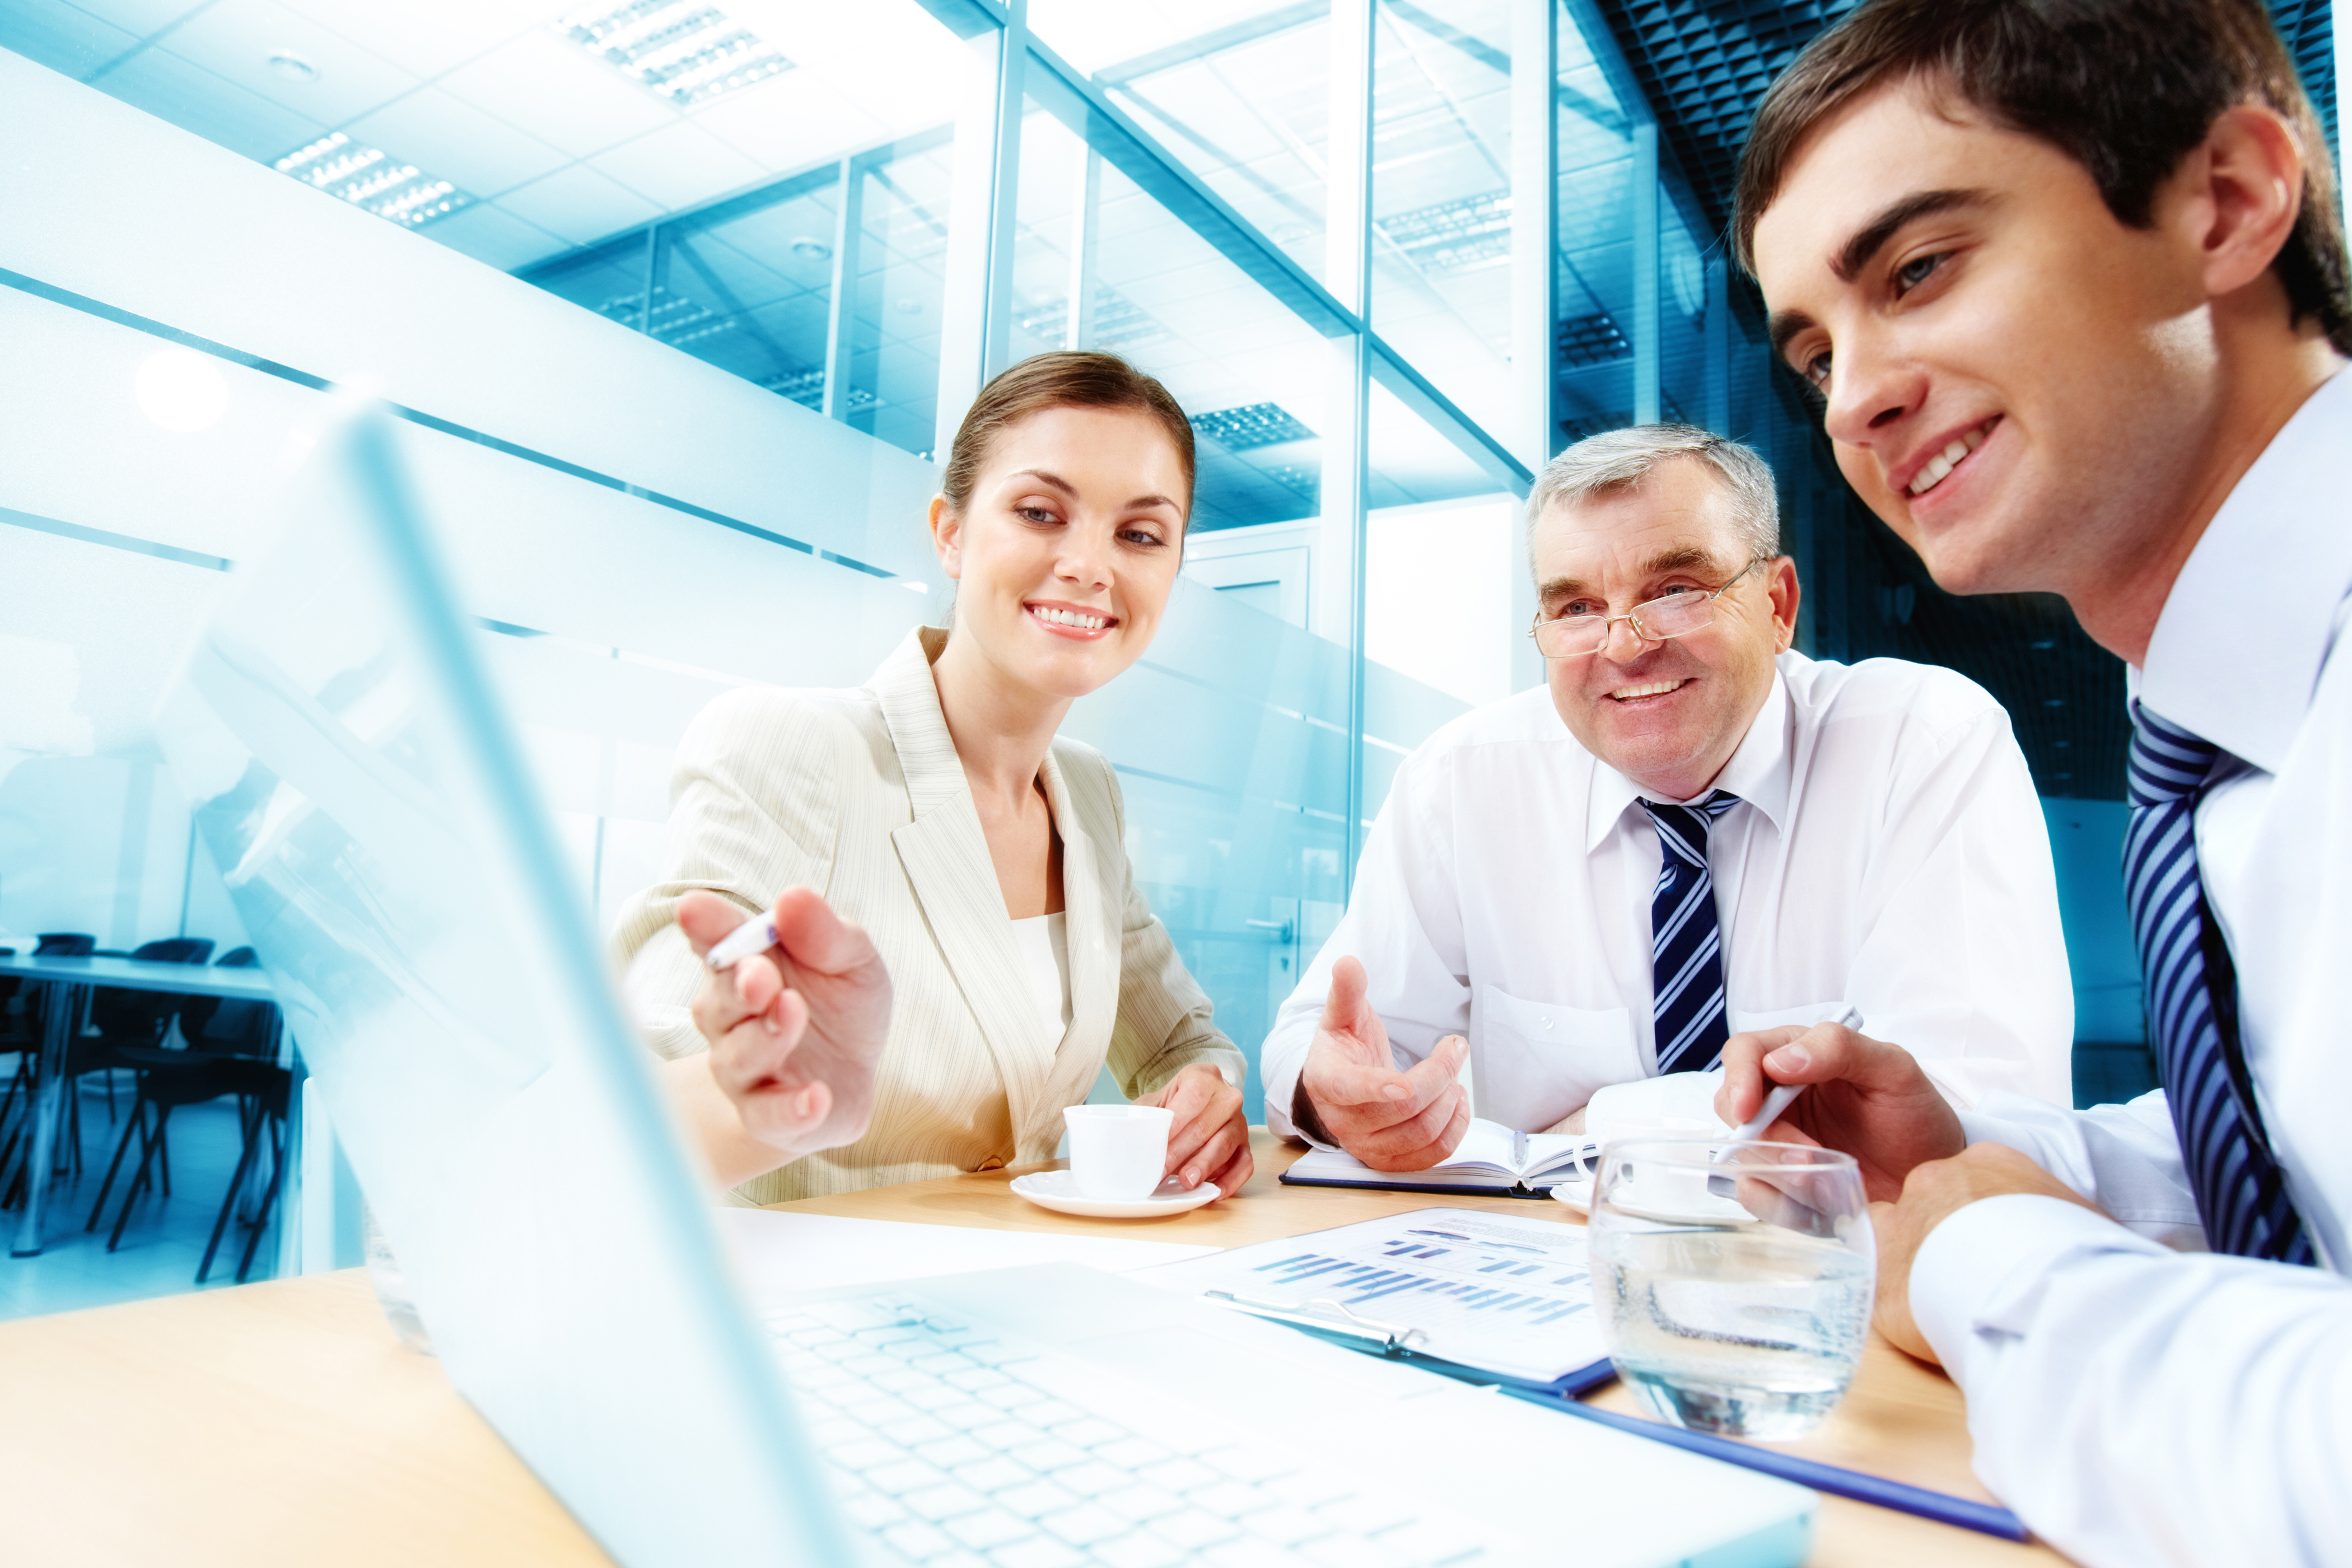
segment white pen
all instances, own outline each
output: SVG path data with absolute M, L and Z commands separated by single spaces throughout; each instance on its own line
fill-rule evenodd
M 1742 1124 L 1730 1134 L 1728 1142 L 1742 1142 L 1756 1140 L 1782 1115 L 1804 1090 L 1805 1085 L 1779 1085 L 1770 1090 L 1757 1114 Z M 1858 1010 L 1850 1006 L 1834 1021 L 1849 1029 L 1859 1031 L 1863 1021 Z
M 710 948 L 705 956 L 705 963 L 711 971 L 725 971 L 749 956 L 764 951 L 777 942 L 778 937 L 771 917 L 756 916 L 745 921 Z

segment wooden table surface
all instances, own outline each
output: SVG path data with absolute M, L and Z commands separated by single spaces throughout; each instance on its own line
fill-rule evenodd
M 345 1271 L 0 1324 L 0 1563 L 15 1568 L 92 1564 L 249 1568 L 325 1563 L 571 1568 L 610 1561 L 448 1384 L 436 1362 L 403 1349 L 383 1321 L 362 1271 Z M 779 1205 L 803 1213 L 1033 1231 L 1073 1231 L 1222 1247 L 1248 1243 L 1438 1204 L 1575 1222 L 1571 1211 L 1554 1204 L 1280 1187 L 1273 1176 L 1296 1152 L 1260 1133 L 1257 1175 L 1236 1199 L 1154 1223 L 1089 1221 L 1039 1211 L 1006 1190 L 1014 1169 Z M 1873 1338 L 1854 1389 L 1817 1435 L 1789 1448 L 1822 1459 L 1979 1500 L 1958 1391 L 1941 1375 Z M 2061 1563 L 2055 1553 L 1825 1496 L 1811 1563 L 1819 1568 L 1931 1568 Z M 1593 1403 L 1631 1411 L 1625 1390 L 1611 1387 Z

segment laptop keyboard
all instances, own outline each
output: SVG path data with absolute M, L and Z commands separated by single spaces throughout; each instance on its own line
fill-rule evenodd
M 1316 1465 L 1171 1401 L 1153 1399 L 1137 1431 L 1105 1410 L 1103 1374 L 1076 1358 L 963 1325 L 952 1317 L 908 1300 L 871 1298 L 810 1304 L 764 1318 L 817 1447 L 835 1468 L 835 1491 L 849 1520 L 901 1557 L 928 1568 L 1159 1568 L 1198 1562 L 1214 1568 L 1380 1568 L 1483 1563 L 1489 1555 L 1474 1525 Z

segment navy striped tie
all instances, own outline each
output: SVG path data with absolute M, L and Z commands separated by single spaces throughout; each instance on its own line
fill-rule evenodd
M 1718 1058 L 1728 1034 L 1718 920 L 1707 858 L 1708 832 L 1714 822 L 1740 801 L 1737 796 L 1719 790 L 1694 806 L 1641 802 L 1656 825 L 1662 853 L 1661 875 L 1653 901 L 1654 1043 L 1659 1073 L 1708 1069 Z
M 2193 806 L 2221 753 L 2219 748 L 2162 720 L 2136 702 L 2126 778 L 2132 810 L 2123 848 L 2126 887 L 2147 988 L 2147 1006 L 2158 1068 L 2210 1247 L 2223 1254 L 2308 1264 L 2315 1257 L 2264 1133 L 2239 1040 L 2233 963 L 2208 907 L 2197 862 Z

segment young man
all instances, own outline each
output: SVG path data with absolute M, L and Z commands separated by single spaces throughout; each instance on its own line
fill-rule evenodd
M 1772 1080 L 1813 1085 L 1780 1129 L 1855 1152 L 1879 1198 L 1880 1326 L 1913 1352 L 1939 1358 L 1967 1392 L 1979 1473 L 2042 1535 L 2091 1564 L 2352 1563 L 2352 1141 L 2337 1132 L 2352 1088 L 2352 660 L 2336 650 L 2352 586 L 2352 395 L 2344 252 L 2326 147 L 2286 53 L 2257 0 L 1873 0 L 1805 51 L 1760 107 L 1742 167 L 1738 237 L 1769 303 L 1775 348 L 1824 397 L 1826 426 L 1849 481 L 1955 591 L 2059 591 L 2094 637 L 2136 667 L 2126 883 L 2144 961 L 2151 1040 L 2169 1091 L 2080 1114 L 1998 1096 L 1955 1114 L 1903 1049 L 1832 1026 L 1761 1032 L 1729 1043 L 1722 1112 L 1738 1121 Z
M 1376 1169 L 1423 1170 L 1454 1151 L 1472 1112 L 1455 1074 L 1467 1052 L 1480 1116 L 1528 1131 L 1559 1124 L 1608 1084 L 1713 1067 L 1730 1031 L 1860 1015 L 1916 1045 L 1938 1087 L 1959 1105 L 2000 1088 L 2069 1103 L 2072 1000 L 2044 824 L 2006 713 L 1984 690 L 1949 670 L 1899 661 L 1817 662 L 1791 650 L 1800 592 L 1793 563 L 1780 552 L 1774 482 L 1756 453 L 1700 429 L 1665 425 L 1608 432 L 1569 447 L 1539 473 L 1526 507 L 1549 682 L 1444 726 L 1403 763 L 1368 840 L 1348 912 L 1279 1015 L 1261 1051 L 1270 1127 L 1340 1146 Z

